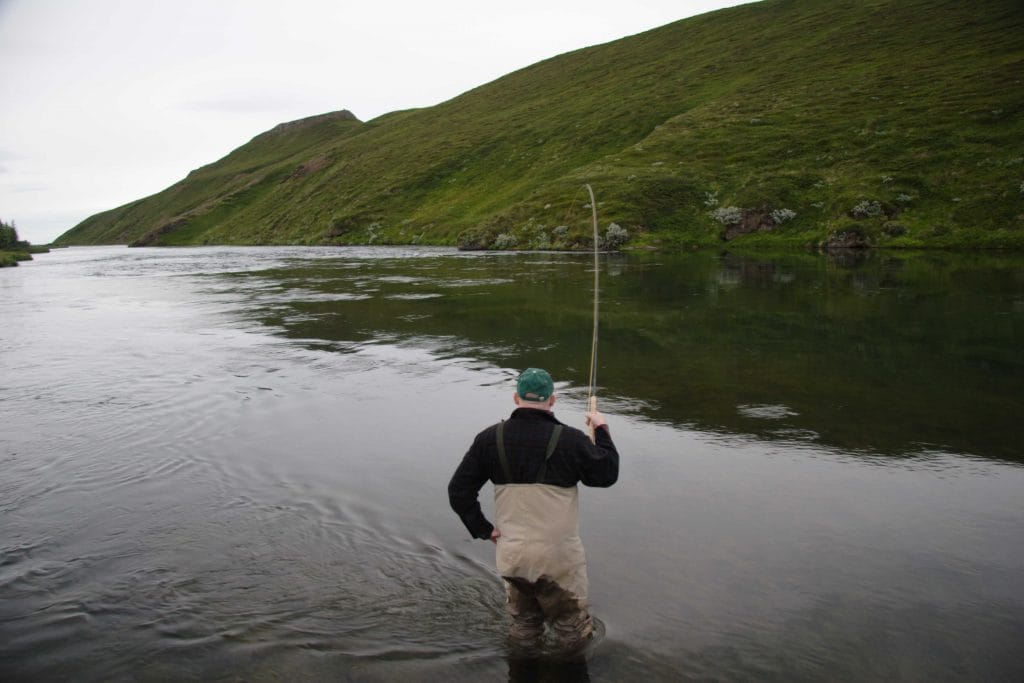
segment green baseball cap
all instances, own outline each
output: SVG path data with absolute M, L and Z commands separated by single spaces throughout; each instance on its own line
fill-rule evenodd
M 547 401 L 554 392 L 554 383 L 549 373 L 543 369 L 533 368 L 527 368 L 520 375 L 517 381 L 517 393 L 521 399 L 530 402 L 538 402 Z

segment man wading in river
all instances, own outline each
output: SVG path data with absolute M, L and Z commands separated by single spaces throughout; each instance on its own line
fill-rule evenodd
M 545 370 L 529 368 L 519 376 L 514 401 L 517 406 L 509 419 L 480 432 L 453 475 L 448 488 L 450 503 L 473 537 L 496 542 L 496 563 L 507 589 L 507 607 L 512 619 L 510 637 L 516 645 L 538 646 L 547 622 L 562 649 L 575 649 L 592 636 L 593 626 L 587 607 L 587 577 L 585 556 L 578 530 L 578 483 L 598 487 L 610 487 L 618 478 L 619 457 L 601 412 L 587 412 L 586 421 L 594 430 L 594 443 L 580 430 L 560 424 L 551 411 L 555 400 L 553 380 Z M 494 504 L 497 528 L 482 514 L 477 494 L 488 479 L 495 485 Z

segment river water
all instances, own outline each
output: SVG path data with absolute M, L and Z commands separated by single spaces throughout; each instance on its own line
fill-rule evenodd
M 591 266 L 586 256 L 566 254 L 463 253 L 442 249 L 211 248 L 135 249 L 105 247 L 58 250 L 0 276 L 0 681 L 222 680 L 463 681 L 529 679 L 539 671 L 555 680 L 979 681 L 1024 679 L 1024 389 L 1024 260 L 1020 256 L 872 254 L 852 261 L 815 255 L 610 255 L 603 257 L 599 398 L 624 461 L 616 487 L 582 490 L 581 526 L 590 566 L 592 606 L 603 631 L 583 666 L 544 661 L 526 669 L 505 654 L 503 597 L 490 543 L 472 540 L 447 505 L 446 482 L 477 431 L 509 414 L 516 370 L 529 365 L 549 368 L 561 391 L 556 415 L 581 427 L 590 352 Z

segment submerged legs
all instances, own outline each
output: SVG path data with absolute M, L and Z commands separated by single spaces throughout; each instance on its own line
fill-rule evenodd
M 558 584 L 543 577 L 532 583 L 520 578 L 506 578 L 507 608 L 512 620 L 509 636 L 514 646 L 525 648 L 539 648 L 543 636 L 545 623 L 547 623 L 560 651 L 566 652 L 580 649 L 593 635 L 593 622 L 584 601 L 562 588 Z

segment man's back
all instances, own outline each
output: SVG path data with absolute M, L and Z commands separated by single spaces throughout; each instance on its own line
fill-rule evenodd
M 618 477 L 619 457 L 607 429 L 603 427 L 595 430 L 595 444 L 580 430 L 565 425 L 550 458 L 544 459 L 553 429 L 561 423 L 548 411 L 519 407 L 502 426 L 504 446 L 511 476 L 507 477 L 501 464 L 497 444 L 498 425 L 492 425 L 479 433 L 451 479 L 448 491 L 451 505 L 475 538 L 488 538 L 493 527 L 483 519 L 478 500 L 479 489 L 489 480 L 496 485 L 514 483 L 536 483 L 570 488 L 581 482 L 586 486 L 607 487 L 615 483 Z M 546 461 L 543 480 L 538 482 L 537 477 Z

